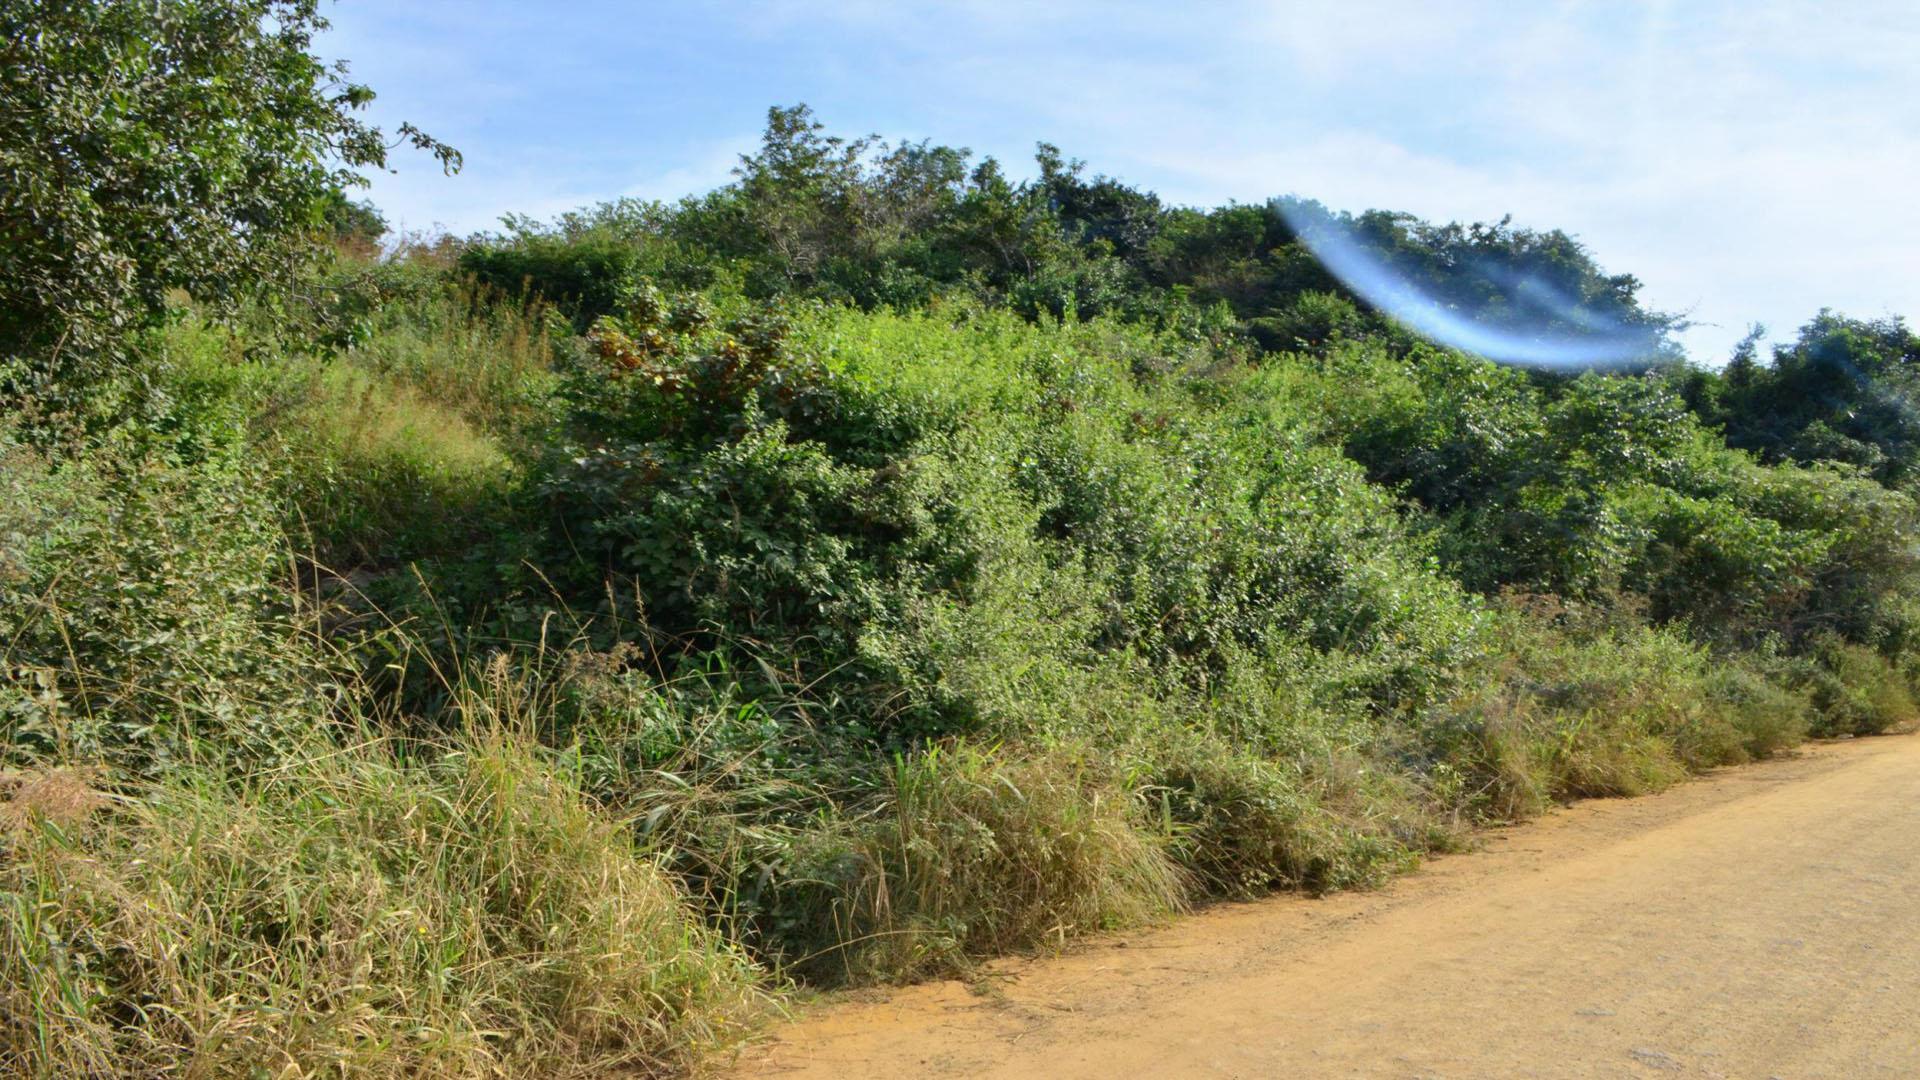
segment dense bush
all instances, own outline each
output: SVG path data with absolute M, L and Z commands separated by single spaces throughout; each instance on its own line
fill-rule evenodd
M 575 610 L 600 602 L 609 575 L 643 605 L 651 628 L 671 639 L 751 639 L 869 702 L 872 721 L 898 716 L 920 732 L 951 730 L 990 711 L 956 697 L 919 627 L 990 608 L 1003 588 L 1030 604 L 1037 593 L 1068 590 L 1054 653 L 1034 661 L 1078 664 L 1096 653 L 1132 652 L 1175 678 L 1203 678 L 1235 656 L 1340 655 L 1346 682 L 1328 693 L 1393 709 L 1433 698 L 1473 647 L 1474 606 L 1420 560 L 1385 496 L 1331 448 L 1275 438 L 1234 414 L 1195 403 L 1196 375 L 1180 371 L 1180 342 L 1110 324 L 1048 333 L 1000 315 L 973 315 L 957 327 L 927 316 L 793 315 L 790 338 L 693 325 L 672 305 L 648 301 L 650 309 L 598 327 L 584 369 L 569 382 L 575 439 L 554 456 L 539 482 L 551 519 L 565 530 L 542 563 L 555 582 L 576 582 Z M 1168 358 L 1168 375 L 1142 383 L 1128 354 Z M 981 635 L 1033 635 L 1004 625 L 973 627 Z
M 333 668 L 291 586 L 290 552 L 260 474 L 231 445 L 200 462 L 180 462 L 135 445 L 78 458 L 53 458 L 8 442 L 0 432 L 0 642 L 5 642 L 0 685 L 0 723 L 6 759 L 103 762 L 148 774 L 192 761 L 273 761 L 333 690 Z
M 555 305 L 584 330 L 596 320 L 617 310 L 628 293 L 641 282 L 642 253 L 632 243 L 602 233 L 583 240 L 569 240 L 533 233 L 511 246 L 475 246 L 459 254 L 459 269 L 506 295 L 535 295 Z
M 1892 625 L 1889 598 L 1912 587 L 1911 548 L 1898 540 L 1917 510 L 1911 494 L 1878 485 L 1841 466 L 1760 468 L 1700 425 L 1664 376 L 1585 376 L 1575 380 L 1539 379 L 1466 357 L 1418 353 L 1399 363 L 1358 351 L 1329 364 L 1331 378 L 1365 385 L 1359 400 L 1336 403 L 1335 425 L 1346 447 L 1378 481 L 1399 486 L 1429 511 L 1451 570 L 1468 586 L 1484 592 L 1512 586 L 1578 597 L 1602 597 L 1621 589 L 1647 599 L 1656 622 L 1688 621 L 1701 633 L 1754 640 L 1769 633 L 1797 636 L 1838 621 L 1862 641 Z

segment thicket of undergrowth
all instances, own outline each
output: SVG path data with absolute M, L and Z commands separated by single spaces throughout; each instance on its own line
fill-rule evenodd
M 300 304 L 226 317 L 180 302 L 131 339 L 126 368 L 85 387 L 99 408 L 71 418 L 21 413 L 0 430 L 0 1067 L 30 1075 L 527 1075 L 673 1069 L 734 1041 L 787 980 L 838 986 L 958 971 L 982 957 L 1150 921 L 1211 898 L 1360 887 L 1560 799 L 1637 794 L 1824 735 L 1881 733 L 1912 719 L 1920 654 L 1914 499 L 1881 428 L 1827 437 L 1814 416 L 1755 421 L 1765 386 L 1803 376 L 1799 352 L 1731 380 L 1680 365 L 1571 377 L 1527 373 L 1424 345 L 1343 295 L 1259 208 L 1175 212 L 1042 153 L 1043 181 L 1023 188 L 919 146 L 889 151 L 880 176 L 791 128 L 728 189 L 677 208 L 619 208 L 433 250 L 334 261 Z M 1570 266 L 1596 296 L 1610 280 L 1549 235 L 1432 229 L 1367 219 L 1436 269 L 1465 247 Z M 1885 332 L 1819 323 L 1806 351 Z M 984 236 L 1034 256 L 1019 273 Z

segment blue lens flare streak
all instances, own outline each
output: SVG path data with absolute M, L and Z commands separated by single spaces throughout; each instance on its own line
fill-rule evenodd
M 1541 278 L 1482 262 L 1457 268 L 1462 272 L 1480 277 L 1517 302 L 1505 326 L 1477 320 L 1414 282 L 1352 227 L 1313 204 L 1295 204 L 1283 200 L 1277 205 L 1295 233 L 1330 272 L 1370 305 L 1434 342 L 1507 363 L 1556 368 L 1613 367 L 1648 360 L 1661 351 L 1658 329 L 1625 323 L 1592 310 Z M 1577 326 L 1581 332 L 1571 334 L 1555 327 Z

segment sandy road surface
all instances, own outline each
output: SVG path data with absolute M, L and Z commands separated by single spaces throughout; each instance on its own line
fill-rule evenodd
M 1819 746 L 1790 759 L 1731 771 L 1644 800 L 1591 802 L 1491 836 L 1483 852 L 1443 859 L 1378 893 L 1224 906 L 1156 931 L 1100 942 L 1064 956 L 1000 964 L 986 993 L 945 982 L 815 1008 L 737 1062 L 738 1076 L 857 1077 L 1645 1077 L 1920 1078 L 1920 738 L 1899 737 Z

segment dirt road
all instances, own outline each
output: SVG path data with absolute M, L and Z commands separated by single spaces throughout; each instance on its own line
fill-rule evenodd
M 1097 943 L 1065 956 L 997 965 L 986 992 L 944 982 L 817 1008 L 739 1061 L 738 1075 L 790 1077 L 1348 1077 L 1920 1077 L 1920 738 L 1899 737 L 1814 747 L 1793 758 L 1731 771 L 1644 800 L 1591 802 L 1491 836 L 1484 851 L 1444 859 L 1380 892 L 1315 900 L 1288 898 L 1217 908 L 1159 930 Z

